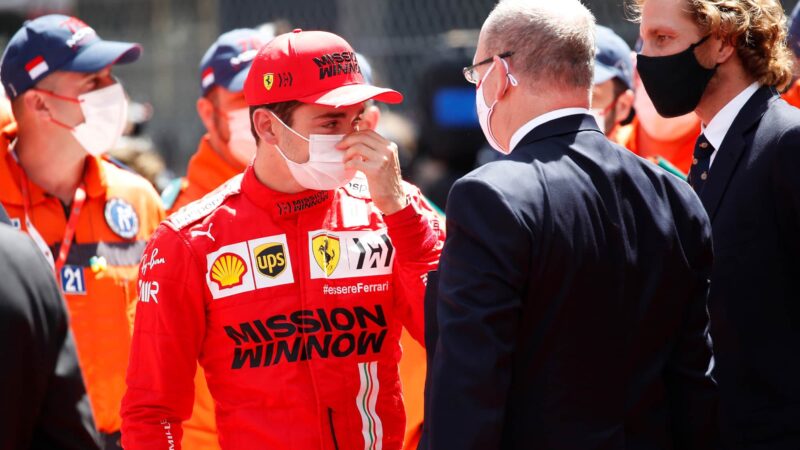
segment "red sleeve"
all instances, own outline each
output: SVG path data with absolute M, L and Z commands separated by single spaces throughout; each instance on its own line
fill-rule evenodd
M 394 281 L 396 288 L 398 305 L 403 324 L 415 340 L 424 346 L 424 306 L 423 302 L 428 272 L 437 269 L 445 235 L 444 222 L 441 218 L 429 205 L 417 188 L 406 184 L 409 202 L 405 208 L 393 214 L 384 217 L 390 238 L 397 251 L 394 270 Z
M 127 390 L 122 402 L 122 442 L 125 450 L 150 449 L 179 449 L 182 436 L 182 422 L 191 416 L 194 392 L 193 380 L 205 331 L 205 316 L 203 276 L 196 259 L 184 238 L 166 225 L 161 225 L 154 234 L 143 256 L 138 285 L 139 295 L 127 376 Z

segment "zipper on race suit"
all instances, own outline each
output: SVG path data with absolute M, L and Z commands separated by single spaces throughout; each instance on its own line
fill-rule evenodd
M 333 419 L 333 409 L 329 407 L 328 408 L 328 416 L 330 429 L 333 442 L 335 450 L 339 450 L 338 442 L 336 436 L 334 424 Z

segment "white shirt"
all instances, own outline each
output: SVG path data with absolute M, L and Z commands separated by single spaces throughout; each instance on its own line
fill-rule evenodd
M 759 82 L 754 82 L 742 91 L 735 97 L 731 100 L 715 115 L 707 126 L 702 126 L 702 133 L 711 146 L 715 149 L 710 158 L 709 168 L 710 168 L 721 145 L 734 120 L 747 102 L 760 87 Z
M 587 108 L 574 107 L 576 108 L 564 108 L 548 112 L 534 118 L 519 128 L 512 136 L 509 143 L 511 152 L 513 151 L 523 138 L 535 128 L 543 124 L 553 120 L 572 115 L 583 114 L 592 114 Z

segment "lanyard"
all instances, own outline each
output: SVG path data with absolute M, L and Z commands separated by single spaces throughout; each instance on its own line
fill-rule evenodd
M 27 176 L 20 165 L 21 188 L 22 192 L 26 226 L 28 233 L 42 252 L 58 277 L 65 263 L 73 241 L 78 222 L 78 218 L 86 200 L 86 192 L 82 183 L 76 190 L 73 199 L 69 216 L 64 234 L 59 251 L 58 257 L 54 261 L 53 256 L 46 242 L 30 220 L 30 209 L 29 182 Z

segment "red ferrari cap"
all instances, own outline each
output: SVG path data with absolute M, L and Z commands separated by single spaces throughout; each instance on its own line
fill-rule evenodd
M 260 49 L 254 60 L 244 85 L 244 92 L 247 103 L 252 106 L 296 100 L 302 102 L 336 107 L 353 105 L 372 99 L 388 103 L 401 103 L 403 95 L 396 91 L 367 84 L 363 78 L 356 54 L 344 39 L 332 33 L 321 31 L 304 31 L 297 29 L 292 32 L 278 36 Z

